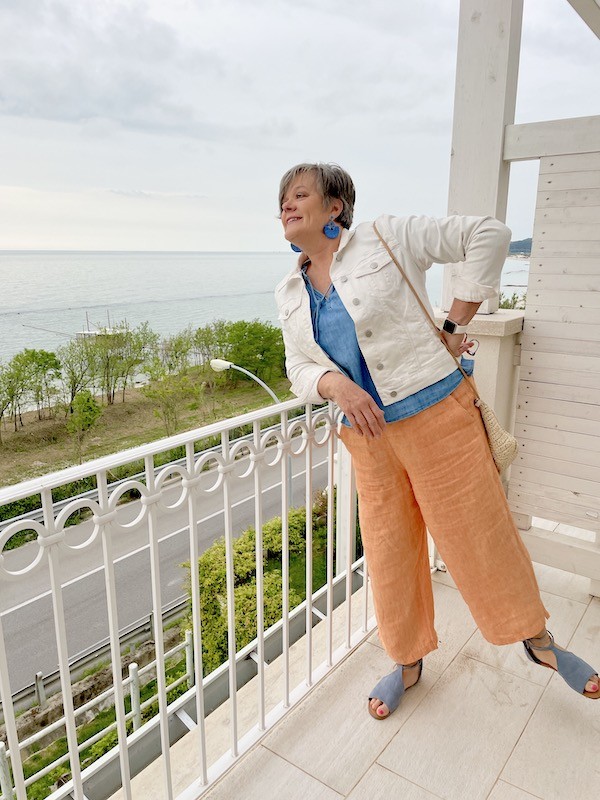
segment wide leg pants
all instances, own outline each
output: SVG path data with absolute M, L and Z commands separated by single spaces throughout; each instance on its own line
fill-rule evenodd
M 541 632 L 549 615 L 542 603 L 530 558 L 516 527 L 490 452 L 479 410 L 475 407 L 473 394 L 464 379 L 455 391 L 444 400 L 410 418 L 387 424 L 381 439 L 367 439 L 344 425 L 340 436 L 352 455 L 358 491 L 361 534 L 369 569 L 380 638 L 389 656 L 398 663 L 412 663 L 437 647 L 426 529 L 431 533 L 439 551 L 483 636 L 491 643 L 501 645 L 520 641 Z

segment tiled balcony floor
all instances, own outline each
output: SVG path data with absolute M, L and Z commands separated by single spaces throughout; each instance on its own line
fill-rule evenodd
M 441 647 L 426 658 L 421 682 L 407 693 L 396 712 L 385 721 L 372 720 L 366 709 L 368 691 L 391 666 L 375 632 L 328 676 L 202 797 L 208 800 L 228 800 L 237 797 L 253 800 L 276 798 L 283 800 L 391 800 L 432 800 L 440 797 L 455 800 L 594 800 L 600 796 L 600 705 L 577 695 L 553 672 L 528 662 L 520 645 L 497 648 L 484 642 L 449 575 L 435 574 L 436 623 Z M 559 643 L 569 645 L 591 664 L 600 665 L 600 600 L 588 596 L 588 580 L 536 564 L 536 569 L 545 604 L 551 614 L 549 625 Z

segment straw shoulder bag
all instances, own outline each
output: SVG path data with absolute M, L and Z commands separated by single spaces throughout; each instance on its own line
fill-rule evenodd
M 459 360 L 450 350 L 442 334 L 429 313 L 405 272 L 385 240 L 379 232 L 375 223 L 373 223 L 373 229 L 402 275 L 436 334 L 441 340 L 450 354 L 455 360 L 467 383 L 473 392 L 474 396 L 474 403 L 479 409 L 488 440 L 492 456 L 499 473 L 507 469 L 517 456 L 518 448 L 517 440 L 509 432 L 502 428 L 492 408 L 480 398 L 473 381 L 465 372 Z

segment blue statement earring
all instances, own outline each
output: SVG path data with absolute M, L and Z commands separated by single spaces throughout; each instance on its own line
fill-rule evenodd
M 302 252 L 302 248 L 297 247 L 295 244 L 291 243 L 290 242 L 290 246 L 293 251 L 297 253 L 298 253 Z
M 331 215 L 329 222 L 324 226 L 323 231 L 326 237 L 330 239 L 335 239 L 339 236 L 340 232 L 340 227 L 334 223 L 334 219 Z

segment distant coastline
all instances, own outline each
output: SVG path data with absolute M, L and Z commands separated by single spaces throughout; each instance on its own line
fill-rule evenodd
M 526 259 L 531 257 L 532 240 L 530 237 L 525 239 L 511 242 L 509 246 L 509 257 L 513 258 Z

